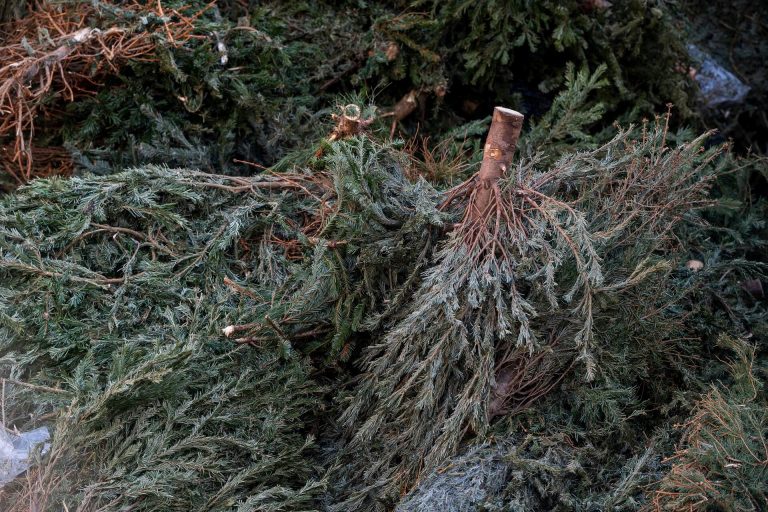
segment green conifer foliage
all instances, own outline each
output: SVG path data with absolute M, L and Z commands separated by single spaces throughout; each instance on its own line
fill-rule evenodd
M 51 428 L 52 446 L 38 450 L 28 473 L 0 490 L 2 511 L 117 510 L 420 510 L 763 510 L 766 504 L 765 341 L 767 337 L 765 159 L 724 154 L 710 136 L 670 128 L 670 119 L 692 121 L 692 82 L 674 5 L 661 1 L 523 0 L 356 2 L 186 2 L 194 37 L 173 43 L 160 27 L 175 15 L 138 17 L 123 4 L 96 0 L 86 24 L 95 28 L 152 26 L 157 48 L 148 58 L 132 61 L 72 104 L 55 94 L 40 99 L 47 117 L 36 124 L 36 147 L 70 151 L 78 168 L 104 175 L 34 181 L 0 201 L 0 421 L 9 429 Z M 517 159 L 496 182 L 483 182 L 477 173 L 491 105 L 508 99 L 527 116 Z M 759 76 L 760 17 L 746 11 L 749 44 L 730 53 L 731 32 L 717 42 L 719 57 L 747 54 L 749 75 Z M 339 103 L 345 112 L 363 111 L 365 130 L 331 130 L 328 113 Z M 760 110 L 748 106 L 746 130 L 732 130 L 762 151 Z M 390 108 L 408 92 L 418 99 L 408 118 L 397 119 Z M 676 105 L 666 116 L 640 120 L 669 101 Z M 720 5 L 703 13 L 720 21 Z M 40 29 L 39 48 L 48 49 L 45 29 Z M 622 130 L 615 119 L 637 123 Z M 170 14 L 177 0 L 162 3 Z
M 731 383 L 715 385 L 697 403 L 692 416 L 685 424 L 680 450 L 670 459 L 672 467 L 653 493 L 652 510 L 729 510 L 752 511 L 764 510 L 768 505 L 768 402 L 764 382 L 766 369 L 755 360 L 755 348 L 744 341 L 726 336 L 720 336 L 719 343 L 737 354 L 730 364 Z
M 598 93 L 611 119 L 633 120 L 673 101 L 682 117 L 690 118 L 690 78 L 677 70 L 686 57 L 664 6 L 635 1 L 606 7 L 588 2 L 481 2 L 475 5 L 459 2 L 338 3 L 270 2 L 255 4 L 244 12 L 241 4 L 195 2 L 164 2 L 168 17 L 142 16 L 111 2 L 94 2 L 86 24 L 93 29 L 158 27 L 173 19 L 173 9 L 183 6 L 190 19 L 192 37 L 180 43 L 157 32 L 153 54 L 124 63 L 119 74 L 100 76 L 98 86 L 90 85 L 91 75 L 79 73 L 93 94 L 81 95 L 73 103 L 59 93 L 46 97 L 34 137 L 35 147 L 70 151 L 77 169 L 108 173 L 126 166 L 151 163 L 200 168 L 212 172 L 247 174 L 254 172 L 244 161 L 269 166 L 307 139 L 314 139 L 329 129 L 323 117 L 342 93 L 370 96 L 385 112 L 409 91 L 420 97 L 417 115 L 398 124 L 407 133 L 442 134 L 478 116 L 460 105 L 466 100 L 485 109 L 514 98 L 519 110 L 536 117 L 544 115 L 562 83 L 568 65 L 596 70 L 605 66 L 603 89 Z M 56 28 L 41 26 L 39 39 Z
M 244 325 L 232 325 L 229 334 L 244 342 L 286 341 L 295 337 L 313 340 L 312 346 L 325 345 L 325 354 L 348 358 L 355 342 L 352 333 L 369 332 L 391 316 L 400 313 L 398 309 L 418 278 L 442 229 L 445 215 L 437 208 L 439 194 L 423 178 L 411 182 L 406 177 L 407 160 L 390 144 L 380 144 L 367 137 L 358 137 L 325 145 L 325 154 L 313 168 L 274 175 L 282 182 L 294 188 L 289 195 L 304 199 L 298 214 L 306 217 L 292 224 L 287 238 L 272 237 L 272 241 L 296 252 L 292 255 L 300 261 L 272 293 L 274 297 L 243 317 Z
M 230 192 L 228 180 L 190 171 L 147 167 L 100 178 L 37 181 L 0 203 L 0 372 L 4 377 L 4 426 L 23 430 L 43 424 L 52 427 L 52 446 L 27 476 L 0 491 L 2 510 L 55 510 L 125 510 L 300 510 L 310 508 L 323 483 L 313 479 L 313 435 L 307 422 L 316 416 L 323 389 L 309 376 L 310 364 L 297 356 L 286 359 L 275 344 L 257 351 L 245 346 L 234 346 L 220 335 L 221 324 L 250 310 L 250 304 L 221 280 L 271 265 L 272 272 L 252 272 L 253 280 L 268 288 L 286 272 L 287 261 L 265 249 L 248 253 L 238 252 L 234 240 L 264 228 L 280 209 L 280 198 L 252 197 Z
M 549 170 L 540 170 L 533 161 L 520 163 L 494 188 L 490 205 L 480 219 L 473 215 L 472 180 L 452 190 L 443 204 L 450 210 L 454 199 L 469 196 L 464 217 L 441 245 L 412 300 L 404 306 L 404 317 L 363 353 L 364 374 L 340 420 L 351 436 L 336 468 L 347 491 L 347 500 L 336 505 L 338 510 L 367 509 L 393 500 L 419 475 L 434 468 L 455 453 L 463 437 L 470 433 L 484 434 L 494 413 L 488 402 L 505 366 L 519 359 L 521 347 L 531 355 L 559 344 L 567 349 L 566 366 L 543 366 L 543 370 L 567 371 L 568 361 L 577 358 L 583 379 L 592 380 L 596 373 L 594 323 L 596 314 L 605 314 L 631 290 L 641 285 L 652 275 L 667 268 L 663 259 L 648 256 L 666 249 L 668 237 L 679 220 L 707 204 L 706 193 L 712 177 L 710 163 L 717 151 L 701 151 L 706 135 L 673 149 L 666 146 L 667 126 L 663 121 L 634 133 L 622 132 L 610 142 L 595 150 L 565 156 Z M 546 373 L 532 376 L 533 380 L 550 378 Z M 522 377 L 524 387 L 531 377 Z
M 560 157 L 553 165 L 535 156 L 519 160 L 493 190 L 488 210 L 473 204 L 475 177 L 443 191 L 427 183 L 396 145 L 361 136 L 325 144 L 304 165 L 247 179 L 148 166 L 104 177 L 38 180 L 0 202 L 0 315 L 6 423 L 21 430 L 44 424 L 53 425 L 53 445 L 24 479 L 3 489 L 2 503 L 27 503 L 31 496 L 44 511 L 58 506 L 186 510 L 302 510 L 330 506 L 342 510 L 391 508 L 416 479 L 444 466 L 470 442 L 493 432 L 519 448 L 502 458 L 516 471 L 536 471 L 536 486 L 547 490 L 539 502 L 524 479 L 513 477 L 491 499 L 529 500 L 524 503 L 615 503 L 630 508 L 640 503 L 642 486 L 659 473 L 658 458 L 671 452 L 670 429 L 718 366 L 691 362 L 696 346 L 686 335 L 711 305 L 688 300 L 730 282 L 707 268 L 698 276 L 676 270 L 677 233 L 694 233 L 717 171 L 717 148 L 704 150 L 707 134 L 688 142 L 681 132 L 672 146 L 664 117 L 656 123 L 621 132 L 605 145 Z M 574 139 L 549 138 L 543 128 L 528 139 L 568 148 Z M 761 310 L 746 299 L 734 303 L 747 319 L 759 318 Z M 753 264 L 733 262 L 730 280 L 759 271 Z M 621 447 L 644 446 L 645 432 L 655 432 L 648 454 Z M 569 447 L 542 451 L 540 445 L 568 439 Z M 564 113 L 584 99 L 577 94 L 562 107 Z M 548 487 L 551 477 L 565 474 L 561 487 Z M 522 424 L 533 437 L 527 441 L 515 435 Z
M 669 102 L 674 103 L 685 118 L 692 115 L 694 85 L 681 63 L 688 60 L 683 41 L 668 7 L 663 2 L 651 1 L 608 2 L 585 0 L 556 1 L 490 0 L 477 2 L 418 0 L 399 4 L 410 12 L 429 11 L 435 23 L 416 26 L 408 32 L 411 38 L 440 56 L 448 89 L 455 87 L 480 101 L 488 90 L 498 103 L 509 102 L 515 93 L 521 93 L 526 114 L 540 114 L 545 112 L 551 99 L 550 93 L 562 85 L 563 72 L 569 63 L 594 69 L 605 64 L 609 85 L 601 96 L 609 111 L 628 120 L 635 120 L 642 113 L 647 114 Z M 413 82 L 430 82 L 423 76 L 434 72 L 437 66 L 427 66 L 428 60 L 404 51 L 404 56 L 392 64 L 409 65 L 410 74 L 421 78 Z
M 331 42 L 325 49 L 306 43 L 301 35 L 287 33 L 292 21 L 290 12 L 279 16 L 267 7 L 255 7 L 240 24 L 225 18 L 206 2 L 196 1 L 186 7 L 201 13 L 194 21 L 194 37 L 182 45 L 164 44 L 159 46 L 153 59 L 134 61 L 118 76 L 113 77 L 94 97 L 69 105 L 62 143 L 76 150 L 80 165 L 104 173 L 110 169 L 150 162 L 230 172 L 242 167 L 233 158 L 270 164 L 282 156 L 285 150 L 317 131 L 321 121 L 315 114 L 318 105 L 314 96 L 316 83 L 329 72 L 313 68 L 321 60 L 317 52 L 333 51 Z M 127 23 L 119 9 L 106 5 L 105 9 L 115 11 L 107 23 Z M 325 16 L 312 23 L 328 23 L 333 38 L 332 18 Z M 174 8 L 175 2 L 167 2 L 166 9 Z M 310 75 L 318 75 L 314 80 L 306 80 Z
M 40 509 L 54 509 L 63 499 L 69 507 L 118 509 L 131 505 L 143 510 L 298 510 L 309 508 L 323 487 L 309 421 L 318 420 L 326 403 L 322 387 L 310 375 L 312 364 L 304 355 L 320 353 L 316 360 L 348 358 L 352 332 L 369 331 L 395 312 L 418 276 L 433 243 L 428 230 L 442 228 L 444 214 L 437 209 L 438 193 L 423 180 L 407 181 L 403 168 L 408 161 L 391 147 L 362 137 L 329 145 L 313 168 L 246 179 L 148 166 L 100 178 L 36 181 L 0 202 L 1 340 L 0 363 L 6 384 L 6 424 L 22 429 L 55 420 L 53 447 L 34 470 L 35 478 L 3 490 L 2 503 L 34 501 Z M 226 339 L 221 329 L 235 323 L 238 343 Z

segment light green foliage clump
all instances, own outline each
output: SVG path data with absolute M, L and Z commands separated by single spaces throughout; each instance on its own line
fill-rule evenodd
M 285 359 L 275 345 L 257 350 L 224 341 L 220 331 L 227 320 L 247 313 L 248 304 L 221 280 L 254 270 L 259 260 L 252 254 L 237 252 L 235 240 L 262 228 L 277 204 L 217 189 L 224 181 L 190 171 L 145 167 L 104 178 L 38 181 L 0 203 L 0 373 L 10 379 L 4 383 L 4 425 L 22 430 L 45 424 L 52 428 L 52 447 L 26 478 L 1 490 L 2 510 L 23 510 L 31 502 L 37 510 L 77 509 L 194 510 L 295 510 L 308 508 L 323 486 L 314 478 L 312 418 L 316 416 L 323 389 L 309 376 L 311 367 L 299 357 Z M 267 285 L 275 275 L 254 274 L 254 279 Z
M 265 290 L 262 300 L 254 302 L 251 309 L 239 319 L 248 325 L 238 329 L 238 335 L 253 342 L 269 340 L 285 343 L 295 337 L 310 340 L 303 350 L 311 352 L 323 346 L 322 354 L 347 359 L 356 342 L 352 334 L 372 331 L 391 316 L 399 313 L 398 308 L 418 279 L 444 223 L 445 215 L 438 210 L 439 193 L 423 179 L 407 180 L 405 172 L 409 161 L 391 144 L 381 144 L 367 137 L 358 137 L 324 146 L 326 154 L 311 167 L 273 175 L 274 182 L 288 186 L 282 194 L 286 205 L 283 213 L 287 218 L 273 217 L 262 241 L 269 247 L 286 247 L 296 262 L 272 290 Z M 267 266 L 261 271 L 271 273 Z
M 139 502 L 143 510 L 224 510 L 238 505 L 243 510 L 297 510 L 309 507 L 324 485 L 313 440 L 325 403 L 324 388 L 310 375 L 314 364 L 304 355 L 313 353 L 321 364 L 328 356 L 348 358 L 352 349 L 347 345 L 351 332 L 371 330 L 395 308 L 417 275 L 432 242 L 424 233 L 442 224 L 435 190 L 421 179 L 411 184 L 402 173 L 405 160 L 390 147 L 359 138 L 330 145 L 314 169 L 248 179 L 148 166 L 101 178 L 37 181 L 0 202 L 1 333 L 0 368 L 10 379 L 6 384 L 7 425 L 23 429 L 56 420 L 51 451 L 34 470 L 37 478 L 4 490 L 3 503 L 32 498 L 42 510 L 64 500 L 70 506 L 114 508 Z M 252 322 L 236 343 L 225 338 L 222 328 L 241 321 Z M 285 247 L 288 240 L 297 244 L 295 253 Z

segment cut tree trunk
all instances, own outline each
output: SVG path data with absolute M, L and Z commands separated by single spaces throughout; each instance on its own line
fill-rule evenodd
M 470 213 L 474 217 L 484 214 L 490 202 L 492 189 L 498 182 L 501 177 L 505 175 L 513 157 L 522 127 L 524 116 L 518 112 L 504 107 L 495 107 L 491 124 L 484 148 L 483 158 L 480 169 L 477 175 L 476 194 L 470 206 L 474 210 Z

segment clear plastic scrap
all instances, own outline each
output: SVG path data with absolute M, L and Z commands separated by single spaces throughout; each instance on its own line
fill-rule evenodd
M 749 86 L 744 83 L 734 74 L 722 66 L 711 56 L 692 44 L 688 44 L 688 52 L 697 65 L 695 79 L 699 86 L 700 92 L 704 105 L 709 108 L 713 108 L 728 104 L 737 104 L 743 101 L 750 90 Z
M 11 481 L 17 476 L 26 471 L 32 463 L 31 459 L 37 446 L 42 443 L 41 455 L 46 453 L 50 447 L 50 433 L 47 427 L 42 427 L 23 433 L 14 433 L 0 423 L 0 487 Z

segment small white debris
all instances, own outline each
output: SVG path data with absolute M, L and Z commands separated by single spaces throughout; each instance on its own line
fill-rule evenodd
M 220 64 L 223 65 L 227 64 L 228 60 L 228 54 L 226 45 L 220 39 L 217 43 L 217 49 L 220 54 Z
M 84 28 L 76 32 L 72 36 L 72 41 L 77 42 L 75 43 L 80 43 L 84 42 L 90 38 L 92 34 L 98 34 L 100 31 L 97 29 L 88 28 Z

